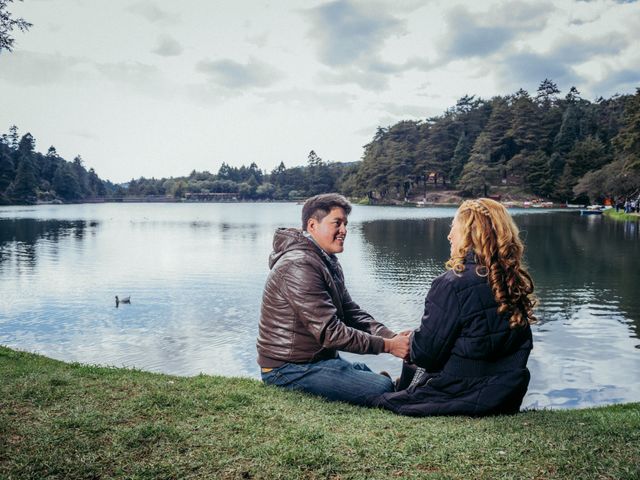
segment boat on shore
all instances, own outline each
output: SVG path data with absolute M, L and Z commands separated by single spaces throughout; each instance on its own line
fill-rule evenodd
M 585 209 L 581 209 L 580 212 L 581 215 L 601 215 L 605 208 L 599 205 L 590 205 Z

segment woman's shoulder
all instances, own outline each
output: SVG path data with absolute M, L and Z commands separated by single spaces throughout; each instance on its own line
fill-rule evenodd
M 464 271 L 458 272 L 450 269 L 435 279 L 433 283 L 435 285 L 446 288 L 451 288 L 458 291 L 477 285 L 487 284 L 487 280 L 486 276 L 479 275 L 475 263 L 469 262 L 464 264 Z

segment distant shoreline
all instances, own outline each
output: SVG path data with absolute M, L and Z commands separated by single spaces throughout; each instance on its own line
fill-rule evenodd
M 141 198 L 102 199 L 94 199 L 77 202 L 45 201 L 28 204 L 22 204 L 0 205 L 0 207 L 23 206 L 73 205 L 94 204 L 131 204 L 158 203 L 213 204 L 221 203 L 230 204 L 253 203 L 293 203 L 302 204 L 306 199 L 277 200 L 271 199 L 254 199 L 240 200 L 236 199 L 214 200 L 193 200 L 177 199 L 169 197 L 161 198 Z M 352 204 L 362 206 L 389 206 L 414 208 L 445 207 L 459 207 L 466 198 L 455 201 L 438 200 L 427 201 L 414 199 L 405 201 L 396 200 L 390 201 L 358 201 L 358 199 L 350 199 Z M 545 201 L 534 202 L 527 200 L 509 200 L 500 202 L 508 208 L 555 209 L 559 208 L 576 209 L 585 208 L 587 205 L 572 205 L 564 203 Z

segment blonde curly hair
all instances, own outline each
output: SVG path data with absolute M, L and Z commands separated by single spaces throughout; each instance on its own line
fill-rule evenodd
M 523 264 L 523 244 L 519 237 L 519 230 L 503 205 L 491 199 L 483 198 L 475 200 L 468 200 L 462 203 L 453 222 L 459 222 L 460 242 L 452 253 L 445 266 L 460 275 L 465 269 L 464 261 L 467 254 L 473 252 L 476 262 L 476 273 L 481 276 L 486 276 L 498 306 L 498 313 L 510 313 L 509 324 L 511 328 L 521 327 L 538 321 L 532 312 L 536 302 L 533 296 L 534 287 L 532 279 Z

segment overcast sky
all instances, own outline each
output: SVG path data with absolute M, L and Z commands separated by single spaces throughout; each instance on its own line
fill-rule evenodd
M 194 0 L 27 0 L 8 5 L 11 11 L 34 24 L 27 34 L 17 33 L 14 53 L 0 53 L 0 132 L 5 133 L 13 123 L 36 138 L 36 150 L 44 152 L 53 144 L 67 161 L 80 153 L 87 168 L 93 167 L 101 178 L 122 182 L 132 178 L 182 176 L 194 169 L 216 173 L 223 161 L 236 166 L 253 162 L 269 171 L 282 161 L 288 166 L 303 165 L 312 149 L 326 161 L 358 161 L 378 126 L 389 126 L 403 119 L 421 119 L 440 114 L 467 93 L 485 98 L 513 93 L 522 87 L 533 93 L 543 78 L 555 80 L 564 95 L 574 84 L 586 99 L 634 92 L 640 84 L 640 3 L 620 1 L 504 1 L 406 0 L 402 1 Z

